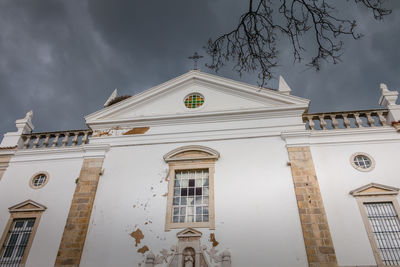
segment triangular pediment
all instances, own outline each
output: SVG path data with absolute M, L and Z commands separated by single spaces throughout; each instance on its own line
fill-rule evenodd
M 177 233 L 177 237 L 180 238 L 199 237 L 203 236 L 201 232 L 196 230 L 192 228 L 187 228 Z
M 383 195 L 397 195 L 399 191 L 399 188 L 373 183 L 371 183 L 351 191 L 350 194 L 354 196 L 364 196 Z
M 186 118 L 240 114 L 251 112 L 298 109 L 300 114 L 308 107 L 309 100 L 276 91 L 271 89 L 261 88 L 197 71 L 191 71 L 187 73 L 167 82 L 100 110 L 85 117 L 86 122 L 89 126 L 101 124 L 109 124 L 121 122 L 119 125 L 129 122 L 159 121 L 163 119 Z M 204 103 L 200 108 L 192 109 L 185 107 L 184 98 L 192 93 L 198 93 L 204 96 Z
M 219 153 L 215 150 L 208 147 L 195 145 L 192 145 L 188 146 L 180 147 L 169 152 L 165 155 L 164 156 L 164 160 L 167 162 L 175 161 L 196 160 L 214 159 L 215 160 L 219 158 Z
M 27 201 L 22 202 L 11 207 L 9 209 L 10 212 L 31 212 L 42 211 L 46 210 L 46 207 L 34 201 L 30 200 L 25 200 Z

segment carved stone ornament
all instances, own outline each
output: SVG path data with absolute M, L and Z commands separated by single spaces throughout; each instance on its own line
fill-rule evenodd
M 172 267 L 211 267 L 212 262 L 218 264 L 213 266 L 230 267 L 231 265 L 231 257 L 230 252 L 226 250 L 220 254 L 216 254 L 219 252 L 213 247 L 207 252 L 207 246 L 201 244 L 200 240 L 202 233 L 192 228 L 187 228 L 177 233 L 178 243 L 176 246 L 172 246 L 169 253 L 166 249 L 161 250 L 161 255 L 155 255 L 150 251 L 146 256 L 145 267 L 153 267 L 157 265 Z

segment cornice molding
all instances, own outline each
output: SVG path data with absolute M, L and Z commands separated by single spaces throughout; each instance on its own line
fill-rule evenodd
M 282 139 L 286 141 L 287 147 L 309 145 L 307 146 L 330 145 L 350 143 L 354 144 L 367 143 L 377 143 L 398 141 L 400 140 L 400 136 L 393 127 L 387 126 L 382 127 L 366 128 L 337 129 L 335 130 L 328 130 L 312 131 L 308 130 L 302 131 L 286 131 L 281 134 Z
M 195 113 L 179 114 L 131 118 L 121 119 L 101 119 L 87 123 L 91 129 L 96 130 L 114 126 L 118 126 L 122 127 L 130 125 L 141 126 L 152 126 L 184 124 L 202 123 L 213 122 L 235 121 L 252 119 L 273 118 L 297 117 L 301 118 L 302 114 L 307 107 L 308 106 L 282 106 L 278 107 L 274 107 L 258 109 L 221 111 L 219 112 Z
M 111 145 L 105 144 L 88 144 L 77 147 L 61 147 L 47 148 L 25 149 L 17 150 L 14 157 L 11 158 L 10 162 L 12 163 L 32 161 L 51 160 L 60 160 L 82 158 L 95 158 L 102 157 L 104 158 L 106 153 L 109 149 Z

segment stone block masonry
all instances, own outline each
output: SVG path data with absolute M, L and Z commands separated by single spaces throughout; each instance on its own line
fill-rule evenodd
M 63 266 L 75 267 L 79 266 L 85 241 L 89 223 L 98 183 L 103 163 L 103 158 L 92 158 L 88 159 L 84 159 L 80 174 L 72 200 L 68 216 L 59 248 L 55 264 L 56 267 Z
M 315 171 L 314 165 L 309 147 L 289 147 L 288 150 L 294 186 L 303 235 L 308 261 L 310 267 L 337 267 L 337 261 L 335 252 L 324 207 L 318 182 Z

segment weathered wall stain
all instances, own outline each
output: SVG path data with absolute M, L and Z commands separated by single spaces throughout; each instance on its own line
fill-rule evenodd
M 123 135 L 127 135 L 142 134 L 146 133 L 149 129 L 149 127 L 136 127 L 138 128 L 133 128 L 130 130 L 124 133 L 123 134 Z
M 135 242 L 135 247 L 137 247 L 140 242 L 144 237 L 144 236 L 141 230 L 139 229 L 137 229 L 137 230 L 131 233 L 130 236 L 134 238 L 136 243 Z
M 110 131 L 103 131 L 98 130 L 94 131 L 94 132 L 92 136 L 94 137 L 109 136 L 110 136 Z
M 210 233 L 210 240 L 212 243 L 213 247 L 214 247 L 218 246 L 219 242 L 216 241 L 214 233 Z
M 149 249 L 145 244 L 143 247 L 137 250 L 138 253 L 142 253 L 143 254 L 148 251 L 149 251 Z

